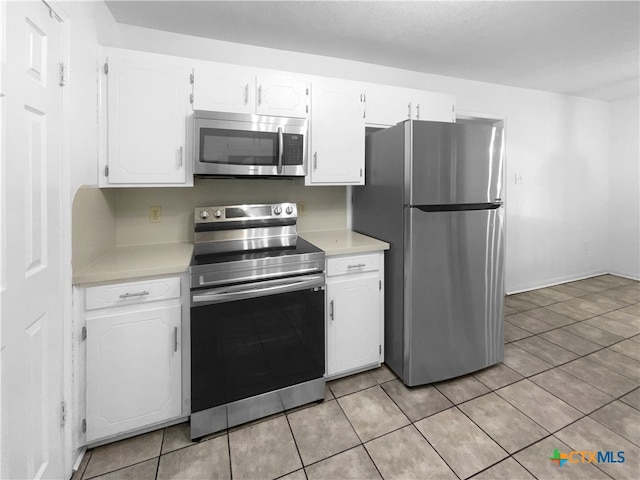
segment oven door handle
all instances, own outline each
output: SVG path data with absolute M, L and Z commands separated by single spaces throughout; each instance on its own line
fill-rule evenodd
M 237 289 L 222 288 L 205 292 L 201 294 L 192 294 L 192 306 L 215 303 L 219 303 L 227 301 L 253 298 L 270 295 L 271 294 L 292 292 L 306 289 L 323 287 L 325 282 L 323 274 L 305 277 L 292 281 L 288 280 L 284 283 L 273 284 L 273 282 L 266 282 L 262 283 L 257 286 L 247 288 L 243 286 Z

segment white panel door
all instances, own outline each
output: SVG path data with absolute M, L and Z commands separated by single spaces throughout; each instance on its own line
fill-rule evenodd
M 257 96 L 256 113 L 259 115 L 266 115 L 305 118 L 307 117 L 309 102 L 309 84 L 303 81 L 296 80 L 292 78 L 266 75 L 257 76 Z
M 190 84 L 189 80 L 190 70 L 185 67 L 146 59 L 143 54 L 119 54 L 111 52 L 108 61 L 108 146 L 109 184 L 184 184 L 186 177 L 186 139 Z
M 354 277 L 347 276 L 327 282 L 327 310 L 328 314 L 327 325 L 327 375 L 335 375 L 350 370 L 370 365 L 379 361 L 380 355 L 380 345 L 379 276 L 377 272 L 371 275 Z
M 5 24 L 0 26 L 0 35 L 6 34 L 6 57 L 3 62 L 1 102 L 2 110 L 2 221 L 1 292 L 1 371 L 2 437 L 1 478 L 63 478 L 64 439 L 61 418 L 63 345 L 63 301 L 61 255 L 61 207 L 62 203 L 61 178 L 61 160 L 62 94 L 58 77 L 61 55 L 61 23 L 43 2 L 6 2 Z
M 312 95 L 310 175 L 306 184 L 343 185 L 357 185 L 364 184 L 364 160 L 365 132 L 363 99 L 364 91 L 358 86 L 338 82 L 329 84 L 314 84 Z
M 255 76 L 248 70 L 225 65 L 218 67 L 195 67 L 194 72 L 194 96 L 193 109 L 234 113 L 243 113 L 247 114 L 254 113 L 255 107 Z
M 180 328 L 181 306 L 170 306 L 87 318 L 87 418 L 87 442 L 143 427 L 179 416 L 181 412 L 181 369 Z

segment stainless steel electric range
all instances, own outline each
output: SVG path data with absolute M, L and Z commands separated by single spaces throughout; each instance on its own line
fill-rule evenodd
M 307 403 L 324 399 L 325 347 L 324 295 L 325 283 L 325 253 L 297 235 L 297 209 L 294 203 L 275 204 L 199 207 L 195 209 L 194 255 L 190 269 L 191 281 L 191 438 L 195 439 L 214 432 Z

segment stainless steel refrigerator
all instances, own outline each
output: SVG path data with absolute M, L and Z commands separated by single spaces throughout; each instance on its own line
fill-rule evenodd
M 499 363 L 503 359 L 504 229 L 503 183 L 504 149 L 503 128 L 490 123 L 474 122 L 445 123 L 408 120 L 393 127 L 366 135 L 366 185 L 353 188 L 353 230 L 388 242 L 391 246 L 385 257 L 385 363 L 410 387 L 460 376 Z

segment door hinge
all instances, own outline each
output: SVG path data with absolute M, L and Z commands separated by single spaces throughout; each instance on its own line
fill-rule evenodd
M 66 85 L 66 78 L 65 74 L 66 72 L 64 63 L 60 63 L 59 76 L 59 86 L 61 86 L 61 87 Z
M 190 103 L 193 104 L 194 102 L 194 97 L 193 93 L 191 93 L 189 99 L 190 97 Z
M 61 404 L 61 427 L 64 427 L 66 423 L 67 415 L 66 405 L 64 401 L 62 401 Z
M 86 340 L 87 336 L 87 331 L 86 326 L 84 326 L 82 327 L 81 338 L 83 341 Z
M 381 348 L 381 344 L 379 344 L 379 354 L 380 356 L 382 352 Z
M 383 289 L 382 288 L 382 282 L 383 281 L 379 280 L 379 290 Z
M 309 93 L 309 89 L 307 86 L 306 90 L 306 94 L 308 97 Z
M 109 175 L 109 167 L 107 164 L 104 169 L 104 173 L 105 177 L 108 177 Z
M 190 83 L 193 84 L 194 84 L 194 73 L 191 73 L 190 76 Z
M 81 426 L 83 434 L 84 433 L 86 433 L 87 429 L 87 424 L 86 419 L 83 419 L 82 422 L 82 426 Z
M 363 174 L 363 170 L 361 167 L 360 172 L 360 178 L 362 178 Z
M 308 115 L 309 111 L 309 107 L 310 106 L 306 105 L 306 112 Z
M 105 76 L 107 74 L 108 74 L 109 69 L 108 64 L 109 63 L 105 62 L 103 68 Z

